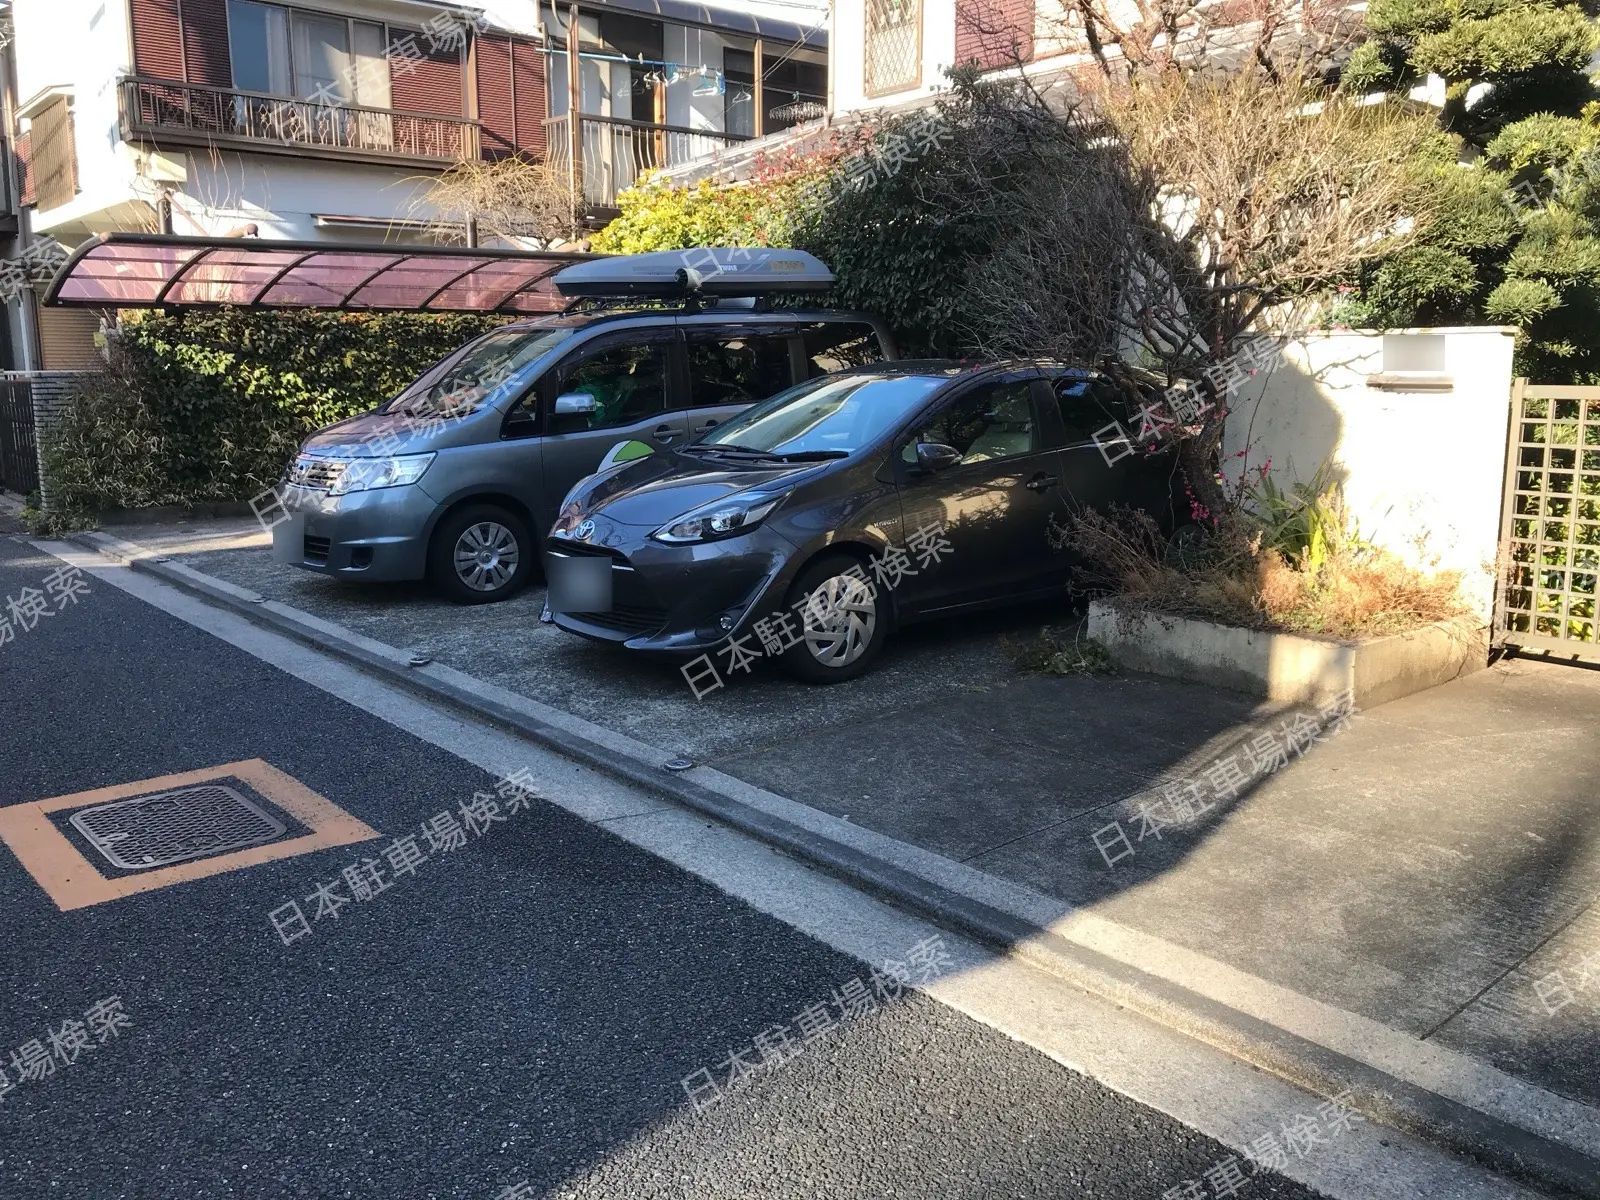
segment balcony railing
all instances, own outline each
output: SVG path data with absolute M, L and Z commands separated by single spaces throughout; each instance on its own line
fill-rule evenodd
M 130 76 L 118 83 L 123 138 L 147 137 L 173 143 L 228 146 L 240 149 L 384 162 L 400 160 L 432 164 L 447 164 L 478 157 L 479 123 L 468 119 L 300 99 L 287 99 L 253 92 Z
M 581 136 L 580 157 L 585 205 L 592 208 L 615 208 L 617 195 L 648 170 L 683 164 L 751 139 L 742 135 L 584 114 L 579 114 Z M 549 161 L 569 169 L 571 147 L 569 117 L 564 115 L 545 120 Z

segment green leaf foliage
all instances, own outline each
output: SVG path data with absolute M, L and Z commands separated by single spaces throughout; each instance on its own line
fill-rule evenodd
M 1453 322 L 1467 311 L 1479 284 L 1474 263 L 1465 256 L 1437 245 L 1419 245 L 1390 256 L 1375 271 L 1367 289 L 1367 298 L 1381 324 L 1392 327 L 1413 324 L 1436 324 Z
M 1498 12 L 1489 18 L 1464 18 L 1444 29 L 1419 36 L 1410 58 L 1418 73 L 1435 73 L 1448 80 L 1476 79 L 1552 66 L 1581 71 L 1597 46 L 1596 30 L 1584 13 L 1576 7 L 1549 9 L 1530 6 Z
M 1600 376 L 1600 207 L 1600 94 L 1585 70 L 1600 41 L 1600 33 L 1583 8 L 1547 0 L 1373 0 L 1365 16 L 1369 39 L 1349 58 L 1342 83 L 1347 90 L 1402 89 L 1434 72 L 1449 83 L 1439 126 L 1465 142 L 1461 167 L 1438 174 L 1447 212 L 1427 236 L 1406 251 L 1363 271 L 1355 296 L 1344 298 L 1338 310 L 1387 325 L 1412 325 L 1444 320 L 1513 324 L 1520 330 L 1516 368 L 1543 383 L 1586 382 Z
M 1492 320 L 1511 325 L 1526 326 L 1558 307 L 1561 302 L 1560 294 L 1545 281 L 1534 279 L 1509 279 L 1502 282 L 1490 295 L 1485 304 L 1486 315 Z
M 69 511 L 247 500 L 275 484 L 304 436 L 320 427 L 370 409 L 392 396 L 438 359 L 505 319 L 462 315 L 345 314 L 306 310 L 252 312 L 228 310 L 148 316 L 124 324 L 110 345 L 107 369 L 90 378 L 43 452 L 54 503 Z
M 930 199 L 925 185 L 941 165 L 941 147 L 928 139 L 904 137 L 906 119 L 891 119 L 876 128 L 867 140 L 774 164 L 751 180 L 722 185 L 706 181 L 679 188 L 652 176 L 619 196 L 620 215 L 592 239 L 595 250 L 624 253 L 703 246 L 788 246 L 812 251 L 835 271 L 839 282 L 826 304 L 878 314 L 895 330 L 904 354 L 959 354 L 968 349 L 960 335 L 966 264 L 1000 233 L 999 221 L 974 220 Z

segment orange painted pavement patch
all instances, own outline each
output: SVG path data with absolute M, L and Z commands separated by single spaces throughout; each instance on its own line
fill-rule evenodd
M 73 910 L 148 891 L 324 849 L 378 838 L 382 835 L 288 775 L 258 758 L 210 768 L 0 808 L 0 837 L 62 912 Z M 229 778 L 240 779 L 312 831 L 308 835 L 117 878 L 106 878 L 49 819 L 46 814 Z

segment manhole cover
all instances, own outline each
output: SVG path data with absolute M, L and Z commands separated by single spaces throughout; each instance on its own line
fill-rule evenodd
M 209 784 L 143 796 L 81 810 L 71 815 L 70 823 L 116 867 L 128 869 L 151 868 L 264 844 L 284 835 L 287 827 L 232 787 Z

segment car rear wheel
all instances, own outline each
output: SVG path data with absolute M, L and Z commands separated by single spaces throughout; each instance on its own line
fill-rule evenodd
M 483 604 L 507 599 L 526 583 L 535 557 L 525 524 L 510 511 L 493 505 L 472 505 L 446 517 L 433 534 L 429 558 L 429 578 L 437 589 L 458 604 Z
M 855 678 L 867 672 L 883 646 L 888 630 L 889 604 L 882 589 L 863 579 L 861 563 L 846 555 L 831 555 L 808 566 L 797 579 L 789 594 L 789 605 L 796 614 L 802 637 L 782 655 L 781 664 L 794 677 L 813 683 L 833 683 Z

